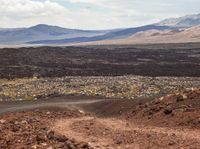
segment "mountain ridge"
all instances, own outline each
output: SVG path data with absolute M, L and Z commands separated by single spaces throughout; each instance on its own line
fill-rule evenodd
M 139 32 L 127 38 L 114 40 L 108 40 L 92 42 L 85 43 L 85 44 L 90 45 L 97 45 L 95 44 L 102 45 L 120 45 L 139 44 L 153 44 L 172 43 L 185 43 L 200 42 L 200 25 L 189 28 L 173 30 L 166 30 L 162 31 L 156 30 L 150 30 L 142 32 Z
M 157 23 L 138 27 L 118 29 L 98 30 L 91 30 L 71 29 L 62 27 L 43 24 L 39 24 L 31 27 L 21 28 L 0 28 L 0 44 L 4 45 L 6 44 L 10 45 L 19 44 L 23 44 L 50 45 L 78 43 L 91 42 L 99 42 L 107 40 L 130 39 L 129 37 L 133 36 L 136 34 L 144 32 L 152 30 L 162 31 L 171 30 L 175 34 L 178 30 L 185 29 L 200 25 L 200 14 L 195 14 L 193 15 L 187 15 L 182 17 L 176 18 L 169 18 Z
M 155 25 L 159 25 L 168 26 L 180 28 L 180 27 L 182 28 L 186 28 L 198 25 L 200 24 L 200 13 L 198 14 L 186 15 L 182 17 L 174 18 L 169 18 L 164 20 L 160 22 L 155 24 Z
M 106 34 L 100 36 L 88 37 L 82 37 L 66 39 L 56 40 L 45 40 L 39 41 L 41 40 L 30 42 L 26 43 L 28 44 L 58 44 L 77 43 L 86 42 L 99 41 L 109 39 L 116 39 L 126 37 L 132 36 L 131 35 L 141 31 L 145 31 L 151 29 L 155 29 L 162 30 L 169 29 L 169 27 L 161 26 L 147 25 L 149 26 L 145 26 L 139 27 L 126 29 L 113 32 L 110 32 Z
M 85 36 L 83 37 L 89 37 L 93 36 L 102 35 L 110 31 L 108 30 L 84 30 L 72 29 L 64 28 L 56 26 L 52 26 L 43 24 L 40 24 L 38 25 L 26 28 L 4 29 L 0 29 L 0 43 L 3 44 L 20 44 L 29 42 L 37 40 L 45 40 L 43 39 L 50 40 L 54 40 L 72 38 Z

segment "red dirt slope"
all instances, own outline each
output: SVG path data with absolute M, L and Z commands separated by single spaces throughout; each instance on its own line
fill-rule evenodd
M 76 110 L 64 110 L 58 109 L 60 110 L 38 110 L 31 112 L 25 112 L 9 114 L 2 116 L 0 116 L 0 148 L 3 149 L 23 149 L 27 148 L 34 149 L 52 149 L 56 148 L 75 149 L 90 149 L 89 145 L 86 143 L 82 142 L 78 142 L 75 140 L 71 138 L 67 138 L 67 137 L 61 134 L 59 134 L 51 130 L 50 126 L 55 120 L 55 119 L 80 117 L 83 114 L 81 114 Z
M 134 122 L 142 123 L 146 125 L 148 124 L 161 127 L 159 126 L 180 127 L 195 128 L 199 129 L 200 127 L 200 89 L 195 89 L 197 90 L 190 90 L 175 94 L 166 96 L 159 99 L 154 100 L 150 102 L 145 103 L 141 105 L 138 105 L 136 109 L 131 110 L 128 114 L 125 114 L 126 119 L 130 120 L 134 120 Z

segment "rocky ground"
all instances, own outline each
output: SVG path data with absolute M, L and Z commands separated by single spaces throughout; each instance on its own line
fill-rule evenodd
M 167 127 L 179 127 L 184 128 L 199 129 L 200 127 L 200 90 L 198 89 L 196 90 L 188 90 L 178 93 L 169 95 L 165 97 L 160 98 L 144 104 L 139 105 L 134 109 L 127 115 L 126 116 L 127 119 L 133 119 L 136 123 L 136 119 L 138 120 L 137 122 L 139 122 L 152 125 L 162 127 L 160 126 Z
M 70 149 L 74 148 L 79 149 L 84 148 L 82 149 L 87 149 L 91 148 L 88 144 L 88 143 L 83 142 L 79 142 L 72 138 L 68 138 L 65 136 L 61 134 L 57 133 L 52 130 L 50 126 L 52 125 L 55 120 L 60 119 L 66 119 L 76 117 L 80 117 L 83 115 L 82 114 L 75 110 L 63 110 L 60 109 L 56 110 L 36 110 L 32 112 L 25 112 L 8 114 L 1 116 L 0 117 L 0 148 L 5 149 L 9 148 L 12 149 L 24 149 L 28 148 L 37 149 L 46 149 L 63 148 Z
M 170 95 L 150 101 L 146 100 L 126 101 L 128 100 L 110 101 L 105 101 L 101 103 L 96 103 L 86 106 L 87 111 L 89 111 L 94 114 L 80 118 L 73 118 L 69 120 L 63 119 L 56 121 L 53 129 L 66 135 L 70 135 L 75 136 L 80 140 L 88 142 L 97 148 L 109 148 L 113 149 L 118 148 L 125 149 L 123 148 L 132 149 L 148 149 L 146 148 L 158 149 L 162 148 L 171 149 L 180 148 L 189 149 L 193 148 L 198 149 L 200 142 L 200 106 L 199 104 L 200 90 L 189 90 Z
M 117 46 L 64 47 L 10 48 L 0 50 L 0 142 L 0 149 L 55 149 L 59 148 L 74 149 L 79 149 L 83 148 L 88 149 L 162 149 L 199 149 L 200 139 L 200 90 L 198 89 L 200 85 L 200 61 L 199 44 L 162 44 L 161 45 Z M 71 101 L 64 101 L 70 97 Z M 78 103 L 73 101 L 78 98 Z M 86 103 L 87 98 L 91 101 Z M 22 112 L 22 109 L 27 111 Z
M 145 45 L 130 45 L 104 46 L 60 47 L 34 47 L 10 48 L 0 49 L 0 78 L 6 78 L 10 79 L 15 78 L 20 78 L 37 76 L 44 77 L 53 77 L 76 76 L 118 76 L 129 75 L 152 76 L 165 76 L 200 77 L 200 53 L 199 51 L 200 43 L 183 43 L 181 44 L 167 44 Z
M 0 100 L 36 100 L 42 98 L 50 98 L 60 96 L 72 95 L 77 96 L 92 96 L 108 98 L 123 98 L 127 99 L 144 98 L 151 98 L 160 97 L 165 95 L 171 93 L 177 92 L 187 88 L 196 88 L 200 86 L 200 78 L 190 77 L 153 77 L 131 76 L 119 76 L 117 77 L 74 77 L 52 78 L 29 78 L 9 80 L 5 79 L 0 79 Z
M 86 104 L 77 106 L 76 109 L 63 109 L 57 108 L 37 109 L 30 112 L 10 113 L 0 116 L 0 148 L 43 148 L 47 149 L 62 148 L 72 148 L 77 149 L 81 148 L 108 149 L 150 149 L 158 149 L 162 148 L 171 149 L 181 148 L 186 149 L 199 149 L 200 139 L 200 106 L 199 102 L 200 92 L 199 88 L 194 90 L 188 90 L 158 98 L 151 101 L 145 99 L 143 100 L 106 100 L 95 103 Z

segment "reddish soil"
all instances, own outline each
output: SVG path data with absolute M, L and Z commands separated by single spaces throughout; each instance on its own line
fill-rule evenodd
M 151 126 L 137 125 L 132 122 L 113 118 L 107 118 L 85 117 L 80 118 L 58 120 L 55 124 L 53 128 L 56 132 L 61 133 L 67 136 L 74 136 L 77 140 L 82 141 L 88 142 L 92 147 L 101 149 L 103 148 L 114 149 L 118 148 L 123 149 L 125 148 L 130 149 L 138 148 L 140 149 L 153 148 L 151 149 L 160 148 L 173 148 L 171 149 L 178 148 L 198 148 L 200 141 L 200 130 L 181 129 L 175 128 L 177 129 L 156 127 Z
M 109 148 L 113 149 L 118 148 L 127 148 L 132 149 L 137 148 L 141 149 L 152 148 L 152 149 L 159 148 L 170 148 L 172 149 L 177 148 L 192 149 L 190 148 L 198 149 L 200 142 L 200 97 L 200 90 L 196 90 L 192 91 L 185 91 L 181 93 L 167 96 L 162 98 L 150 101 L 146 100 L 137 100 L 133 101 L 127 100 L 117 100 L 100 102 L 85 106 L 84 108 L 94 115 L 67 120 L 67 119 L 58 120 L 53 127 L 54 130 L 65 135 L 74 136 L 80 141 L 84 141 L 97 148 Z
M 1 148 L 49 148 L 47 149 L 56 148 L 75 148 L 118 149 L 116 148 L 123 149 L 159 149 L 163 148 L 172 149 L 177 149 L 181 148 L 188 149 L 198 149 L 200 142 L 200 90 L 195 90 L 191 91 L 185 91 L 181 93 L 167 96 L 162 98 L 149 101 L 147 100 L 137 100 L 133 101 L 127 100 L 111 100 L 94 103 L 87 105 L 78 106 L 81 110 L 58 109 L 38 110 L 31 112 L 24 112 L 13 114 L 7 114 L 0 117 L 0 140 Z
M 154 100 L 150 102 L 142 103 L 144 104 L 139 105 L 134 109 L 125 114 L 126 119 L 129 120 L 133 120 L 136 124 L 136 122 L 140 124 L 144 123 L 150 125 L 157 126 L 162 127 L 160 126 L 167 127 L 178 127 L 185 128 L 200 129 L 200 90 L 196 90 L 192 91 L 184 91 L 184 92 L 166 96 L 159 99 Z
M 35 149 L 48 149 L 59 148 L 72 149 L 70 148 L 78 149 L 85 148 L 83 149 L 88 149 L 90 148 L 88 144 L 83 142 L 78 142 L 74 139 L 72 138 L 70 139 L 60 134 L 53 132 L 50 127 L 56 119 L 61 119 L 65 118 L 66 119 L 76 117 L 80 117 L 83 115 L 76 110 L 71 110 L 53 109 L 51 110 L 36 110 L 32 112 L 25 112 L 8 114 L 1 116 L 0 117 L 0 148 L 3 149 L 28 149 L 26 148 Z

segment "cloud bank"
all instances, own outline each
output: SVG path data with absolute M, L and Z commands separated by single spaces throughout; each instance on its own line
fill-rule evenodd
M 200 1 L 198 0 L 155 0 L 153 1 L 145 0 L 84 0 L 1 0 L 0 3 L 0 27 L 8 28 L 13 27 L 23 27 L 30 26 L 38 24 L 45 24 L 56 25 L 70 28 L 93 29 L 121 28 L 138 26 L 153 23 L 169 17 L 176 17 L 181 16 L 187 14 L 198 13 L 199 9 Z

